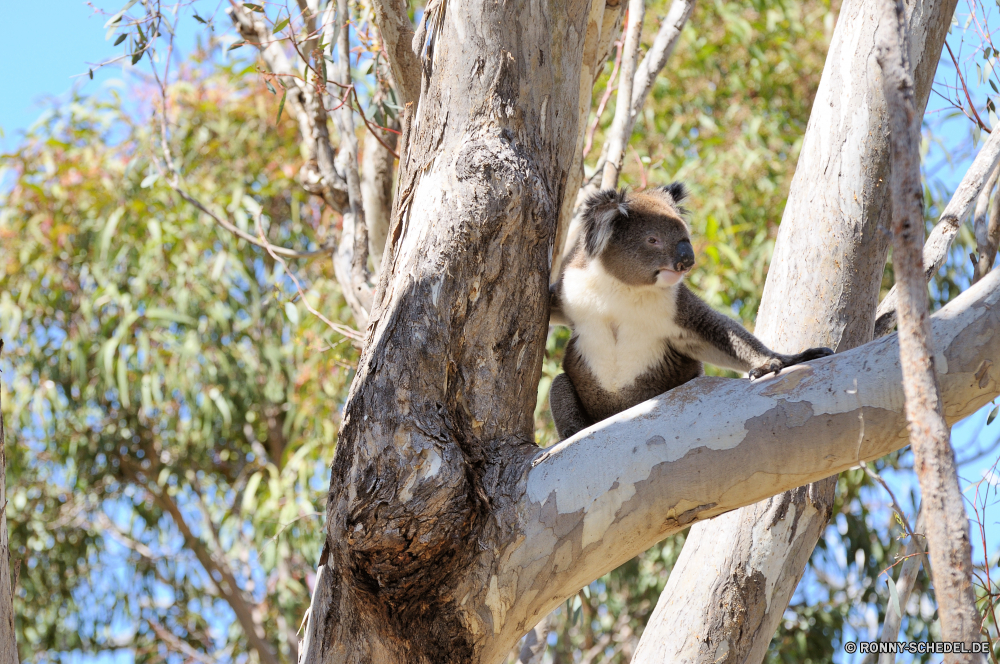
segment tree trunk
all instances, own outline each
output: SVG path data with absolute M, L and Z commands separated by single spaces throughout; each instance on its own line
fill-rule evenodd
M 889 157 L 885 100 L 875 56 L 876 5 L 873 0 L 847 0 L 841 9 L 781 224 L 759 314 L 756 333 L 768 346 L 784 353 L 813 346 L 830 346 L 841 352 L 872 340 L 877 300 L 890 239 L 885 231 L 890 214 L 888 190 Z M 706 657 L 723 662 L 760 662 L 831 513 L 836 478 L 830 477 L 817 485 L 753 505 L 711 523 L 694 526 L 640 642 L 634 661 L 700 661 Z M 920 0 L 910 5 L 908 17 L 918 105 L 922 114 L 956 1 L 952 0 Z M 717 579 L 709 587 L 702 579 Z
M 313 603 L 305 661 L 466 662 L 477 660 L 487 635 L 501 628 L 504 602 L 490 582 L 500 545 L 517 529 L 517 505 L 525 463 L 535 454 L 533 413 L 547 329 L 549 265 L 560 205 L 573 160 L 578 135 L 581 64 L 588 32 L 589 0 L 496 3 L 477 0 L 467 4 L 429 3 L 422 94 L 405 131 L 393 220 L 365 348 L 346 406 L 332 473 L 327 519 L 329 556 Z
M 0 408 L 0 507 L 0 566 L 0 664 L 18 664 L 19 660 L 14 623 L 13 598 L 13 587 L 10 568 L 10 552 L 8 535 L 6 508 L 8 504 L 6 488 L 6 442 L 2 408 Z M 3 341 L 0 339 L 0 353 L 3 348 Z
M 931 340 L 927 290 L 922 252 L 924 240 L 923 190 L 920 169 L 920 117 L 917 113 L 907 48 L 908 42 L 902 0 L 881 0 L 877 58 L 882 70 L 891 126 L 892 170 L 891 185 L 894 270 L 899 288 L 899 339 L 906 414 L 923 505 L 927 518 L 926 536 L 929 545 L 935 596 L 938 601 L 942 640 L 968 645 L 980 641 L 981 616 L 976 606 L 969 525 L 948 428 L 944 416 L 935 369 L 934 346 Z M 946 654 L 946 663 L 984 661 L 981 653 Z

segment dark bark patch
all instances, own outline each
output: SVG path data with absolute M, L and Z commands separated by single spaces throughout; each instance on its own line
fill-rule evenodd
M 762 621 L 767 607 L 766 590 L 766 579 L 760 570 L 753 570 L 748 576 L 742 568 L 736 568 L 729 579 L 724 579 L 721 591 L 712 593 L 722 601 L 709 605 L 707 621 L 709 635 L 702 645 L 700 659 L 721 664 L 736 664 L 745 660 L 753 641 L 744 630 L 754 630 Z

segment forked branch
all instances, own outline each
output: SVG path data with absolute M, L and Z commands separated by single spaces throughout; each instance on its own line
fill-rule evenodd
M 992 133 L 978 154 L 944 210 L 923 247 L 924 282 L 928 282 L 944 263 L 951 245 L 959 230 L 962 220 L 966 217 L 1000 161 L 1000 132 Z M 891 332 L 896 323 L 896 311 L 898 299 L 897 286 L 894 285 L 877 309 L 874 337 L 878 338 Z

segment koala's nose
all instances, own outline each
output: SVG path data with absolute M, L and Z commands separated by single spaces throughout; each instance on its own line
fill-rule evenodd
M 683 272 L 693 267 L 695 261 L 693 248 L 690 242 L 686 241 L 682 241 L 677 245 L 675 253 L 675 262 L 674 269 L 679 272 Z

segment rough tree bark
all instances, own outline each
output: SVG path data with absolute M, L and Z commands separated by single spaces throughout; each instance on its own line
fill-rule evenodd
M 5 430 L 2 409 L 0 409 L 0 507 L 0 556 L 0 664 L 18 664 L 19 660 L 15 633 L 13 603 L 13 587 L 10 569 L 10 550 L 9 546 L 6 509 L 8 503 L 6 491 L 6 448 Z M 0 353 L 2 353 L 4 341 L 0 340 Z
M 889 164 L 884 95 L 875 55 L 876 6 L 873 0 L 848 0 L 841 8 L 780 227 L 758 317 L 756 334 L 771 347 L 786 353 L 813 346 L 829 346 L 841 352 L 872 340 L 877 299 L 888 248 L 886 229 L 889 213 L 886 186 Z M 680 557 L 644 633 L 634 660 L 685 662 L 719 657 L 721 662 L 761 662 L 833 507 L 835 478 L 831 478 L 691 528 Z M 911 61 L 915 64 L 917 95 L 921 110 L 926 103 L 955 2 L 932 0 L 912 3 L 908 9 L 911 39 Z
M 382 141 L 369 131 L 364 137 L 361 171 L 361 191 L 368 235 L 369 250 L 375 274 L 379 274 L 383 251 L 388 233 L 391 212 L 394 156 L 382 143 L 395 148 L 396 136 L 390 132 L 382 132 Z M 390 128 L 398 130 L 398 123 L 390 123 Z
M 906 415 L 927 525 L 926 530 L 942 635 L 944 641 L 970 644 L 980 640 L 980 617 L 972 584 L 972 567 L 969 525 L 935 371 L 934 347 L 931 341 L 927 291 L 922 252 L 924 236 L 923 194 L 919 153 L 921 116 L 917 111 L 907 49 L 908 42 L 902 1 L 882 0 L 876 57 L 882 69 L 889 112 L 892 161 L 891 187 L 893 214 L 893 264 L 899 290 L 899 340 Z M 945 662 L 980 662 L 982 654 L 946 654 Z
M 365 349 L 345 409 L 334 465 L 327 514 L 329 558 L 316 584 L 304 661 L 477 661 L 490 621 L 481 618 L 498 547 L 515 529 L 518 480 L 536 448 L 533 439 L 533 412 L 547 328 L 549 262 L 559 208 L 577 145 L 583 52 L 592 15 L 589 0 L 496 3 L 477 0 L 463 5 L 437 3 L 427 43 L 422 92 L 405 132 L 392 226 Z

